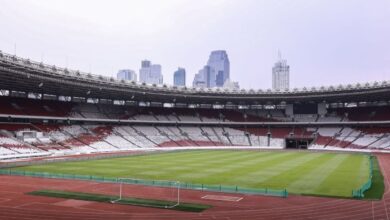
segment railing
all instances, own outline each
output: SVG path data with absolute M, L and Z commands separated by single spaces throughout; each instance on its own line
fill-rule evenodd
M 169 187 L 176 186 L 178 182 L 176 181 L 163 181 L 153 180 L 131 179 L 125 179 L 109 177 L 103 177 L 88 175 L 64 174 L 57 174 L 41 172 L 37 172 L 23 171 L 7 169 L 0 169 L 0 174 L 6 175 L 23 176 L 35 177 L 48 178 L 59 179 L 82 180 L 112 183 L 119 183 L 139 185 L 159 187 Z M 251 194 L 258 195 L 264 195 L 282 197 L 286 198 L 288 195 L 287 189 L 283 189 L 255 188 L 247 188 L 236 186 L 215 185 L 186 183 L 180 182 L 179 184 L 181 189 L 218 192 L 231 193 Z
M 364 192 L 371 188 L 372 184 L 373 168 L 373 160 L 372 156 L 369 156 L 369 177 L 367 181 L 358 189 L 354 190 L 352 190 L 352 197 L 357 198 L 364 198 Z

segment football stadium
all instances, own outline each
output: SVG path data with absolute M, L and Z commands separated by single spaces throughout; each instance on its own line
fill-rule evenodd
M 390 1 L 322 0 L 93 0 L 0 0 L 0 220 L 272 220 L 390 220 Z
M 0 52 L 0 210 L 7 219 L 221 219 L 303 219 L 388 219 L 388 177 L 390 170 L 390 82 L 386 81 L 278 91 L 264 90 L 232 90 L 217 88 L 209 89 L 138 83 L 63 68 Z

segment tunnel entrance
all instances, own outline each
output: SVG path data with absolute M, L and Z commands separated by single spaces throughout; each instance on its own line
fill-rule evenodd
M 285 139 L 286 149 L 307 149 L 310 144 L 312 143 L 313 139 L 314 138 L 287 138 Z

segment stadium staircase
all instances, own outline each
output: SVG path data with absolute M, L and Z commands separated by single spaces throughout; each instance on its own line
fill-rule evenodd
M 132 145 L 137 146 L 135 147 L 139 148 L 141 147 L 130 140 L 125 136 L 124 136 L 119 132 L 117 132 L 114 128 L 112 131 L 113 134 L 119 137 L 120 137 L 128 142 Z
M 130 128 L 134 130 L 137 134 L 141 136 L 148 141 L 152 143 L 156 146 L 158 146 L 158 143 L 157 143 L 151 139 L 146 135 L 142 132 L 138 130 L 133 126 L 129 126 Z
M 244 132 L 244 134 L 246 137 L 248 141 L 249 145 L 249 146 L 253 146 L 250 136 L 250 133 Z
M 178 142 L 177 142 L 169 136 L 166 132 L 161 130 L 158 126 L 154 126 L 155 129 L 158 130 L 159 134 L 164 136 L 169 140 L 173 147 L 178 147 L 180 146 Z M 160 143 L 159 146 L 162 144 L 164 143 Z
M 204 130 L 202 127 L 199 127 L 200 131 L 201 129 L 201 134 L 205 136 L 210 142 L 211 143 L 215 146 L 217 146 L 217 143 L 216 145 L 215 141 L 212 140 L 207 132 L 205 131 Z
M 190 146 L 199 146 L 199 144 L 191 138 L 190 134 L 189 134 L 181 129 L 180 126 L 176 126 L 176 127 L 179 131 L 181 136 L 183 136 L 188 140 L 185 140 L 186 142 L 190 144 Z

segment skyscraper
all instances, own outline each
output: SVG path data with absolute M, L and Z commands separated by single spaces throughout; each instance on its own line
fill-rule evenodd
M 143 60 L 142 62 L 141 60 L 141 68 L 146 68 L 151 66 L 151 61 L 147 60 Z
M 145 60 L 144 59 L 141 63 L 141 69 L 139 70 L 140 74 L 140 82 L 144 82 L 150 84 L 162 84 L 163 82 L 163 77 L 161 71 L 161 65 L 157 64 L 152 64 L 151 61 Z
M 225 81 L 226 82 L 229 78 L 225 80 L 224 77 L 224 76 L 222 71 L 219 71 L 216 76 L 216 81 L 215 79 L 216 85 L 216 86 L 221 87 L 222 84 L 223 86 Z
M 217 50 L 211 52 L 207 65 L 210 67 L 210 76 L 209 87 L 222 87 L 224 84 L 226 80 L 230 78 L 230 64 L 228 56 L 225 50 Z
M 200 70 L 198 72 L 195 76 L 193 82 L 193 87 L 204 88 L 209 88 L 210 86 L 210 67 L 206 65 Z
M 174 85 L 177 86 L 185 86 L 186 84 L 186 72 L 184 68 L 180 68 L 180 66 L 174 73 Z
M 281 54 L 282 53 L 278 52 L 278 60 L 275 64 L 272 70 L 272 89 L 275 90 L 284 90 L 289 89 L 289 66 L 287 65 L 287 61 L 282 59 Z
M 119 70 L 117 74 L 117 79 L 123 80 L 136 81 L 137 81 L 137 73 L 136 75 L 135 71 L 128 69 L 121 69 L 123 70 Z

